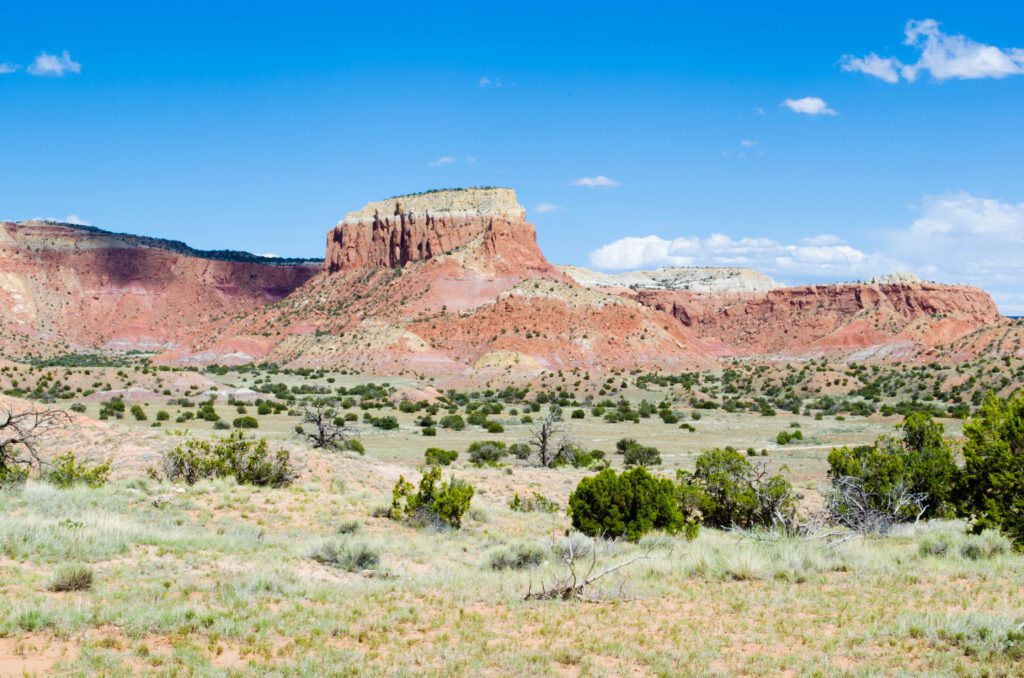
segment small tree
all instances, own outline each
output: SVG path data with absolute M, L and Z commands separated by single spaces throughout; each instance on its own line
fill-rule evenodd
M 885 511 L 893 496 L 910 493 L 920 498 L 920 507 L 913 503 L 899 502 L 903 507 L 902 520 L 913 520 L 919 517 L 942 517 L 949 514 L 959 473 L 955 463 L 951 446 L 945 438 L 942 425 L 933 421 L 930 415 L 919 412 L 908 415 L 898 430 L 898 435 L 880 437 L 874 445 L 851 448 L 847 447 L 833 449 L 829 456 L 829 476 L 833 483 L 845 478 L 856 478 L 860 480 L 867 499 L 875 498 L 880 503 L 872 508 Z
M 561 425 L 561 412 L 553 408 L 532 432 L 528 443 L 535 449 L 541 466 L 550 467 L 553 463 L 558 449 L 556 438 L 564 433 L 564 429 Z
M 977 532 L 992 528 L 999 529 L 1013 540 L 1017 549 L 1024 549 L 1024 391 L 1019 391 L 1006 401 L 991 394 L 985 399 L 976 416 L 963 427 L 967 439 L 963 451 L 965 462 L 960 492 L 960 514 L 972 520 L 972 528 Z
M 297 430 L 313 448 L 322 449 L 341 450 L 346 448 L 349 437 L 345 428 L 344 419 L 339 423 L 332 410 L 321 404 L 303 407 L 303 425 Z
M 634 541 L 653 529 L 661 529 L 671 533 L 683 528 L 685 521 L 676 500 L 675 487 L 670 479 L 652 476 L 642 466 L 617 475 L 613 469 L 606 469 L 594 476 L 583 478 L 571 494 L 569 500 L 569 511 L 575 528 L 587 535 L 611 538 L 623 536 Z
M 39 469 L 45 462 L 41 459 L 38 448 L 40 441 L 48 435 L 66 426 L 70 421 L 70 416 L 62 410 L 50 409 L 33 409 L 18 413 L 8 410 L 0 413 L 0 483 L 25 481 L 31 468 Z

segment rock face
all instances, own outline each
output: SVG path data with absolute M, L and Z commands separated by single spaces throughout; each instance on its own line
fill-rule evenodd
M 328 273 L 378 267 L 397 268 L 412 262 L 427 260 L 455 250 L 482 238 L 489 242 L 487 254 L 511 268 L 516 265 L 544 271 L 551 267 L 537 249 L 534 227 L 525 221 L 525 210 L 517 202 L 512 189 L 466 189 L 402 196 L 369 204 L 358 211 L 349 213 L 328 235 L 324 267 Z
M 765 274 L 751 269 L 710 267 L 665 267 L 650 271 L 633 271 L 615 274 L 606 274 L 572 266 L 559 266 L 560 270 L 581 285 L 596 287 L 629 289 L 680 290 L 699 292 L 766 292 L 782 286 Z
M 46 345 L 57 351 L 103 348 L 122 349 L 154 349 L 177 345 L 208 332 L 222 318 L 280 300 L 317 273 L 319 262 L 279 261 L 236 252 L 199 253 L 177 242 L 113 234 L 96 229 L 44 222 L 0 223 L 0 345 L 13 354 L 45 349 Z
M 881 358 L 905 358 L 957 340 L 976 330 L 1004 322 L 989 294 L 975 287 L 916 282 L 873 282 L 781 288 L 764 293 L 724 295 L 642 290 L 635 296 L 640 303 L 667 313 L 708 342 L 722 355 L 780 354 L 787 355 L 836 353 Z

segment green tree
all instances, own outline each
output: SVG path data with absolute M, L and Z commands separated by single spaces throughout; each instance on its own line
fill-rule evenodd
M 652 476 L 642 466 L 617 475 L 613 469 L 606 469 L 594 476 L 583 478 L 569 497 L 569 511 L 574 527 L 585 534 L 612 538 L 623 536 L 634 541 L 653 529 L 661 529 L 671 533 L 679 531 L 686 523 L 676 501 L 674 484 L 670 479 Z
M 1012 539 L 1017 549 L 1024 550 L 1024 391 L 1019 391 L 1006 401 L 992 394 L 987 395 L 977 414 L 963 426 L 966 439 L 963 452 L 965 462 L 960 487 L 960 514 L 972 520 L 973 531 L 980 532 L 989 528 L 999 529 Z

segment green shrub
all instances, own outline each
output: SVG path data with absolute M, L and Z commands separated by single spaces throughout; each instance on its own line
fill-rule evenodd
M 159 410 L 156 414 L 156 421 L 167 421 L 170 419 L 170 415 L 167 411 L 163 410 Z
M 237 429 L 255 429 L 259 428 L 258 420 L 252 416 L 244 416 L 233 419 L 232 426 Z
M 266 438 L 256 439 L 246 438 L 242 431 L 236 431 L 227 437 L 214 442 L 192 439 L 165 454 L 163 464 L 166 477 L 171 481 L 183 481 L 190 485 L 205 478 L 234 476 L 238 483 L 262 486 L 280 487 L 290 484 L 294 479 L 295 473 L 291 467 L 289 452 L 283 449 L 271 454 Z
M 76 564 L 64 564 L 57 569 L 47 584 L 47 590 L 54 592 L 65 592 L 84 591 L 92 588 L 94 581 L 94 574 L 92 569 L 86 565 Z
M 424 436 L 433 437 L 437 435 L 437 431 L 435 427 L 432 426 L 428 426 L 421 429 L 421 434 Z
M 779 432 L 776 438 L 777 445 L 786 445 L 793 441 L 803 441 L 803 435 L 801 430 L 794 430 L 792 431 L 783 431 Z
M 559 511 L 559 506 L 553 501 L 539 493 L 535 492 L 523 499 L 517 492 L 509 504 L 509 508 L 514 511 L 523 512 L 538 512 L 553 513 Z
M 522 570 L 529 569 L 539 566 L 545 559 L 546 555 L 545 551 L 536 545 L 520 543 L 500 549 L 492 553 L 488 561 L 488 566 L 494 570 Z
M 366 451 L 364 444 L 359 440 L 351 438 L 344 441 L 341 448 L 344 450 L 355 452 L 361 455 L 364 455 Z
M 467 452 L 471 463 L 478 466 L 489 465 L 496 465 L 504 457 L 508 454 L 508 450 L 504 442 L 498 441 L 475 441 L 468 446 Z
M 326 540 L 314 547 L 310 552 L 309 557 L 319 563 L 351 572 L 372 569 L 378 566 L 380 562 L 380 557 L 378 552 L 365 542 L 347 540 Z
M 62 488 L 67 488 L 77 484 L 84 484 L 93 488 L 100 487 L 108 481 L 110 472 L 110 461 L 89 468 L 85 462 L 77 463 L 73 452 L 68 452 L 54 459 L 51 469 L 41 475 L 47 482 Z
M 433 465 L 448 466 L 458 458 L 458 452 L 453 450 L 445 450 L 440 448 L 432 447 L 426 450 L 424 454 L 426 463 Z
M 493 421 L 487 421 L 482 425 L 488 433 L 496 434 L 504 432 L 504 428 L 500 423 Z
M 717 448 L 702 452 L 697 458 L 694 472 L 678 471 L 678 499 L 681 509 L 689 518 L 699 518 L 703 524 L 714 527 L 729 527 L 774 526 L 781 522 L 788 525 L 795 514 L 797 500 L 790 482 L 780 476 L 767 476 L 736 450 L 729 448 Z
M 908 416 L 900 426 L 898 436 L 883 436 L 870 446 L 834 448 L 829 455 L 829 476 L 833 483 L 852 476 L 862 482 L 865 496 L 869 497 L 874 509 L 883 510 L 893 492 L 900 488 L 925 496 L 923 517 L 929 518 L 949 516 L 960 471 L 955 464 L 952 448 L 943 435 L 943 426 L 933 421 L 929 413 L 917 412 Z M 900 518 L 904 520 L 916 519 L 921 509 L 915 506 L 908 506 Z
M 1024 550 L 1024 391 L 1019 391 L 1008 399 L 1001 399 L 991 393 L 983 402 L 976 415 L 964 425 L 965 442 L 963 452 L 965 462 L 959 488 L 959 514 L 971 520 L 973 531 L 999 530 L 1011 539 L 1017 549 Z
M 508 447 L 508 452 L 520 460 L 526 460 L 532 455 L 533 451 L 529 444 L 523 443 L 514 443 Z
M 624 536 L 634 542 L 651 530 L 659 529 L 672 533 L 682 528 L 685 522 L 676 500 L 675 487 L 671 480 L 650 475 L 642 466 L 617 475 L 613 469 L 606 469 L 594 476 L 583 478 L 569 497 L 569 511 L 573 526 L 584 534 L 609 538 Z
M 401 476 L 393 488 L 392 504 L 389 515 L 392 519 L 411 519 L 425 525 L 442 526 L 457 528 L 461 527 L 462 517 L 469 509 L 472 498 L 475 492 L 473 486 L 457 479 L 453 479 L 446 483 L 441 483 L 441 466 L 433 466 L 422 475 L 418 491 L 414 491 L 413 486 Z
M 662 462 L 659 451 L 654 447 L 636 444 L 628 448 L 624 454 L 624 463 L 627 468 L 636 466 L 645 467 L 659 466 Z
M 130 411 L 135 420 L 139 421 L 143 421 L 148 418 L 145 412 L 141 406 L 136 404 L 131 407 Z
M 459 414 L 452 414 L 441 418 L 439 423 L 442 428 L 460 431 L 465 429 L 466 423 L 464 419 Z

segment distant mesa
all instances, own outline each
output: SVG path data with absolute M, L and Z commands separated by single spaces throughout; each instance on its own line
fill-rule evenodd
M 889 274 L 873 277 L 869 282 L 872 284 L 919 284 L 923 282 L 917 275 L 907 272 L 894 272 Z
M 560 270 L 581 285 L 592 287 L 686 291 L 713 293 L 725 293 L 729 292 L 746 293 L 765 292 L 783 287 L 766 274 L 747 268 L 701 267 L 664 267 L 653 270 L 640 270 L 614 274 L 607 274 L 572 266 L 559 266 Z

